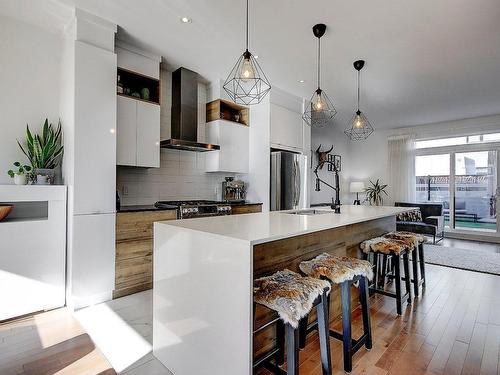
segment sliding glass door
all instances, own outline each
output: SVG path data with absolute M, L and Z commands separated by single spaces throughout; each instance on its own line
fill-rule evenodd
M 482 150 L 484 151 L 462 152 L 455 153 L 454 162 L 454 228 L 466 230 L 490 232 L 497 232 L 496 203 L 497 181 L 497 173 L 498 167 L 496 150 Z
M 438 202 L 443 204 L 446 230 L 454 232 L 485 234 L 500 233 L 497 223 L 497 196 L 499 180 L 499 146 L 491 144 L 464 144 L 459 145 L 439 147 L 417 150 L 417 155 L 415 159 L 416 183 L 416 196 L 417 202 Z

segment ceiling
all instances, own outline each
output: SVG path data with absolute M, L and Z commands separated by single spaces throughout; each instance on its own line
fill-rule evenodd
M 376 129 L 407 126 L 500 113 L 500 2 L 496 0 L 421 0 L 417 1 L 379 0 L 342 1 L 338 0 L 250 0 L 250 51 L 259 56 L 259 61 L 272 85 L 309 99 L 315 87 L 316 42 L 310 27 L 319 22 L 327 24 L 327 31 L 322 41 L 322 87 L 333 100 L 338 111 L 337 126 L 343 127 L 354 111 L 356 75 L 351 63 L 360 57 L 366 60 L 361 79 L 361 106 Z M 65 4 L 74 5 L 118 24 L 120 38 L 160 53 L 171 68 L 182 66 L 195 70 L 208 79 L 224 79 L 244 47 L 245 0 L 62 0 Z M 25 4 L 54 4 L 53 0 L 0 0 L 0 13 L 10 8 L 10 15 L 24 18 L 33 8 Z M 191 16 L 192 24 L 180 23 L 180 16 Z

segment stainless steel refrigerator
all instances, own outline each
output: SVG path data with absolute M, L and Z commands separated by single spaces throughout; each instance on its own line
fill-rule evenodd
M 285 210 L 290 209 L 300 209 L 308 207 L 308 186 L 309 182 L 307 157 L 304 155 L 283 151 L 276 151 L 271 153 L 271 184 L 270 201 L 271 211 Z

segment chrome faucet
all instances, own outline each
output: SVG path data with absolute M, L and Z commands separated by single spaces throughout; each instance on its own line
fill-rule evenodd
M 335 191 L 335 200 L 332 196 L 332 203 L 330 206 L 332 210 L 336 213 L 340 213 L 340 205 L 341 207 L 340 198 L 340 190 L 339 175 L 336 163 L 329 160 L 320 161 L 314 170 L 314 173 L 316 177 L 316 184 L 315 191 L 321 191 L 321 182 Z M 318 169 L 325 164 L 329 164 L 332 165 L 335 176 L 335 187 L 326 182 L 319 177 L 318 173 Z

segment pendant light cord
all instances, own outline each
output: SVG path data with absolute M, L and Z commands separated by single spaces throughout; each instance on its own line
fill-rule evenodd
M 360 72 L 358 69 L 357 80 L 357 111 L 359 111 L 360 103 Z
M 248 52 L 249 36 L 249 0 L 246 0 L 246 49 Z
M 318 41 L 318 60 L 317 65 L 318 63 L 317 74 L 317 84 L 319 90 L 320 88 L 320 60 L 321 56 L 320 52 L 321 48 L 320 42 L 321 38 L 319 36 Z

